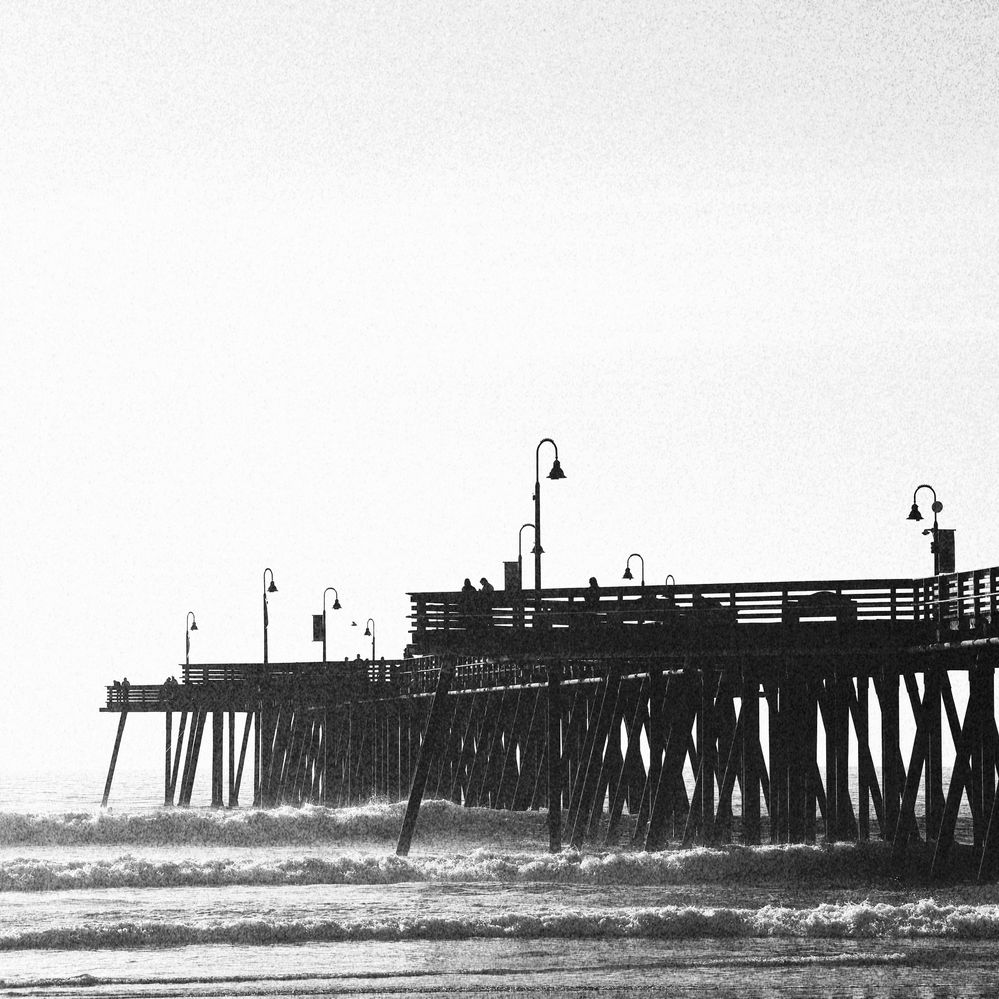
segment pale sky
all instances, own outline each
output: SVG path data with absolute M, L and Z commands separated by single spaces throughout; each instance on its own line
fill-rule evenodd
M 534 447 L 553 436 L 568 479 L 542 485 L 545 584 L 618 583 L 629 552 L 643 553 L 649 583 L 918 576 L 932 569 L 927 540 L 906 517 L 916 485 L 932 483 L 944 505 L 941 526 L 956 528 L 959 569 L 999 565 L 993 469 L 997 394 L 995 303 L 999 300 L 999 15 L 994 4 L 630 3 L 54 3 L 9 1 L 0 6 L 0 325 L 5 341 L 0 402 L 0 606 L 5 694 L 0 703 L 0 767 L 84 764 L 103 777 L 115 720 L 96 711 L 112 678 L 158 683 L 182 661 L 185 612 L 198 614 L 191 661 L 260 660 L 262 570 L 272 567 L 279 589 L 271 602 L 271 661 L 319 658 L 310 627 L 326 585 L 337 587 L 344 609 L 331 620 L 331 656 L 367 651 L 362 622 L 375 617 L 380 655 L 399 656 L 407 640 L 408 590 L 459 588 L 464 576 L 502 581 L 502 560 L 516 558 L 518 527 L 533 517 Z M 162 719 L 123 751 L 159 772 Z

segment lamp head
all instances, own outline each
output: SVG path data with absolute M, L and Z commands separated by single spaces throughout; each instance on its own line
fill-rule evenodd
M 196 620 L 192 620 L 191 626 L 190 629 L 191 631 L 195 631 L 199 630 L 197 625 Z
M 364 636 L 370 637 L 371 635 L 370 629 L 367 625 L 364 632 Z
M 536 555 L 540 554 L 544 554 L 544 549 L 539 544 L 535 544 L 532 549 L 531 553 Z
M 622 578 L 626 580 L 633 580 L 633 576 L 630 569 L 630 565 L 627 565 L 624 573 Z
M 552 468 L 547 477 L 553 480 L 562 479 L 566 477 L 562 469 L 558 458 L 555 458 Z
M 923 519 L 916 503 L 914 502 L 908 515 L 907 520 L 918 521 Z
M 341 605 L 337 597 L 332 607 L 333 610 L 339 610 L 341 609 Z

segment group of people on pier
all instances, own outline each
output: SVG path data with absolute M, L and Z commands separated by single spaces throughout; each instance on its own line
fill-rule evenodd
M 636 599 L 631 599 L 622 604 L 603 600 L 603 591 L 596 577 L 591 575 L 580 606 L 571 602 L 548 601 L 540 605 L 533 604 L 519 590 L 507 597 L 502 606 L 508 606 L 522 614 L 525 603 L 532 608 L 532 628 L 547 628 L 557 624 L 582 627 L 588 630 L 626 617 L 630 619 L 637 616 L 639 624 L 663 623 L 663 611 L 673 611 L 676 607 L 675 598 L 668 586 L 665 594 L 650 590 Z M 466 576 L 458 599 L 457 614 L 460 627 L 470 631 L 480 631 L 493 624 L 493 611 L 496 604 L 496 589 L 485 577 L 481 578 L 478 590 Z M 721 608 L 721 605 L 695 595 L 693 609 Z

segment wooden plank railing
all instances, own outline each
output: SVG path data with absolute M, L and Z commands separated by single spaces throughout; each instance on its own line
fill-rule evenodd
M 324 662 L 262 663 L 228 663 L 192 664 L 181 667 L 184 684 L 224 683 L 245 684 L 274 683 L 284 681 L 327 683 L 349 683 L 367 685 L 389 685 L 413 681 L 417 674 L 426 673 L 429 667 L 425 664 L 418 666 L 415 659 L 390 660 L 383 658 L 376 660 L 349 659 Z
M 611 625 L 628 635 L 655 634 L 655 628 L 696 624 L 723 631 L 733 626 L 756 628 L 827 622 L 863 625 L 876 622 L 897 623 L 917 631 L 919 625 L 933 626 L 939 641 L 963 635 L 999 634 L 999 566 L 920 579 L 824 580 L 655 586 L 601 587 L 596 597 L 588 587 L 532 591 L 466 595 L 459 592 L 411 593 L 414 645 L 423 651 L 440 639 L 470 637 L 487 632 L 495 639 L 506 632 L 543 628 L 554 633 Z M 396 660 L 348 660 L 331 662 L 194 664 L 180 667 L 182 684 L 111 685 L 107 686 L 107 709 L 163 710 L 172 705 L 182 706 L 193 688 L 236 686 L 255 691 L 257 685 L 297 684 L 314 695 L 381 697 L 402 693 L 429 693 L 434 690 L 440 665 L 435 655 Z M 481 656 L 458 661 L 456 686 L 500 684 L 531 681 L 531 665 L 483 661 Z
M 990 632 L 999 631 L 999 617 L 997 613 L 999 601 L 999 566 L 943 575 L 925 580 L 928 603 L 934 608 L 942 632 Z
M 437 640 L 470 636 L 485 630 L 546 628 L 553 630 L 588 627 L 595 623 L 650 627 L 712 618 L 737 625 L 786 625 L 802 621 L 886 622 L 915 625 L 923 623 L 954 631 L 999 629 L 999 568 L 988 568 L 921 579 L 819 580 L 654 586 L 602 586 L 596 595 L 590 588 L 545 589 L 536 595 L 534 591 L 498 591 L 494 593 L 428 592 L 410 594 L 412 632 L 417 649 Z
M 528 629 L 534 627 L 568 628 L 594 622 L 652 626 L 687 618 L 712 615 L 738 625 L 771 625 L 803 620 L 838 620 L 849 607 L 849 616 L 859 622 L 875 621 L 912 622 L 926 619 L 923 609 L 926 605 L 923 580 L 889 579 L 655 586 L 601 587 L 597 595 L 589 588 L 547 589 L 536 596 L 534 591 L 463 594 L 459 592 L 430 592 L 411 594 L 413 634 L 418 647 L 429 635 L 489 628 Z
M 179 690 L 179 686 L 175 688 L 166 687 L 160 684 L 151 685 L 147 684 L 135 684 L 125 688 L 119 682 L 106 687 L 106 704 L 108 708 L 133 708 L 139 710 L 147 709 L 151 706 L 156 707 L 165 706 L 172 690 Z
M 182 682 L 175 684 L 132 684 L 126 689 L 119 683 L 106 685 L 106 708 L 113 710 L 149 710 L 186 709 L 198 692 L 210 688 L 230 701 L 240 700 L 249 703 L 266 690 L 272 693 L 283 688 L 302 692 L 313 698 L 361 697 L 367 699 L 396 695 L 401 692 L 412 693 L 433 692 L 439 671 L 439 662 L 435 656 L 396 660 L 349 660 L 333 662 L 263 663 L 228 663 L 192 664 L 180 667 Z

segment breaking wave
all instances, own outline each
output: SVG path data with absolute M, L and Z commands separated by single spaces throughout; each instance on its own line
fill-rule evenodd
M 621 938 L 673 939 L 757 937 L 871 939 L 920 938 L 999 939 L 999 905 L 950 905 L 925 900 L 897 905 L 882 903 L 824 904 L 808 909 L 768 906 L 759 909 L 679 907 L 591 910 L 560 909 L 540 914 L 507 912 L 488 917 L 373 918 L 357 920 L 304 920 L 270 921 L 264 918 L 202 925 L 148 921 L 16 931 L 0 935 L 0 950 L 31 949 L 96 949 L 186 946 L 200 944 L 260 945 L 355 941 L 581 938 L 594 939 Z
M 57 814 L 0 813 L 0 845 L 185 844 L 239 846 L 352 843 L 357 841 L 396 842 L 406 804 L 373 803 L 363 806 L 339 809 L 311 806 L 224 811 L 164 808 L 132 813 L 102 810 Z M 546 813 L 501 811 L 482 808 L 467 809 L 445 801 L 426 801 L 419 815 L 419 834 L 438 837 L 471 836 L 485 841 L 545 837 Z
M 390 854 L 345 853 L 326 857 L 315 856 L 271 858 L 233 855 L 207 859 L 151 859 L 128 856 L 77 861 L 19 858 L 0 864 L 0 891 L 47 891 L 81 889 L 332 884 L 373 885 L 409 882 L 529 883 L 669 886 L 695 883 L 796 884 L 810 883 L 869 884 L 888 875 L 889 847 L 884 843 L 811 846 L 701 848 L 650 853 L 626 852 L 541 854 L 498 852 L 481 848 L 470 852 L 403 858 Z

